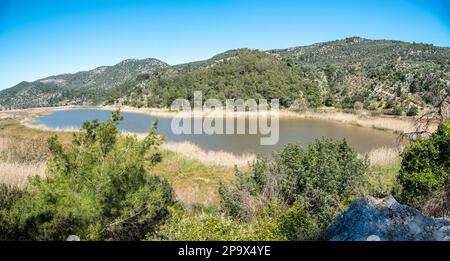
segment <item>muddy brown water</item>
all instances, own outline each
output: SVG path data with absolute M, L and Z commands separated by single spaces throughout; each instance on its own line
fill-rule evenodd
M 260 145 L 260 138 L 267 135 L 248 133 L 248 118 L 246 122 L 247 129 L 246 134 L 214 134 L 210 135 L 206 134 L 186 134 L 176 135 L 171 131 L 171 118 L 160 118 L 140 113 L 122 112 L 124 119 L 119 126 L 122 131 L 142 133 L 147 131 L 153 121 L 159 118 L 158 132 L 165 135 L 168 142 L 182 142 L 187 141 L 195 144 L 206 151 L 215 150 L 220 150 L 232 153 L 238 155 L 245 153 L 253 153 L 266 156 L 271 154 L 275 150 L 280 148 L 289 143 L 299 143 L 306 148 L 307 145 L 317 139 L 324 137 L 336 139 L 341 139 L 345 138 L 358 152 L 363 153 L 382 146 L 391 146 L 395 144 L 396 139 L 396 135 L 390 132 L 365 127 L 361 127 L 324 120 L 312 119 L 290 118 L 280 118 L 279 127 L 279 141 L 274 145 Z M 44 116 L 40 116 L 34 120 L 33 124 L 43 124 L 49 128 L 54 129 L 61 128 L 80 128 L 84 121 L 97 118 L 101 121 L 107 120 L 111 115 L 111 111 L 106 110 L 86 109 L 80 109 L 76 110 L 68 110 L 56 111 Z

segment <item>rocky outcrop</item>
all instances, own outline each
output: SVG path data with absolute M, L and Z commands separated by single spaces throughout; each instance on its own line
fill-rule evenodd
M 338 217 L 328 229 L 327 234 L 329 239 L 335 241 L 349 240 L 363 241 L 406 240 L 410 241 L 425 240 L 441 240 L 450 241 L 450 218 L 431 218 L 425 216 L 417 210 L 408 206 L 400 204 L 391 196 L 382 199 L 378 199 L 371 197 L 367 197 L 356 200 L 352 203 L 349 209 Z

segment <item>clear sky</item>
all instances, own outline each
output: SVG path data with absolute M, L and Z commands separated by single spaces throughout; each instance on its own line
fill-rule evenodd
M 440 46 L 450 47 L 450 0 L 366 0 L 282 1 L 247 0 L 235 1 L 188 1 L 80 0 L 37 1 L 0 0 L 0 89 L 10 87 L 24 80 L 31 81 L 51 75 L 90 69 L 103 65 L 111 65 L 128 58 L 157 58 L 171 64 L 183 63 L 207 58 L 226 50 L 244 47 L 264 49 L 284 48 L 355 36 L 373 39 L 390 39 L 430 43 Z

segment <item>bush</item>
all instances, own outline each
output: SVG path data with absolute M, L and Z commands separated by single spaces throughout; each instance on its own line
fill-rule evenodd
M 377 102 L 370 102 L 368 106 L 367 107 L 368 110 L 374 111 L 378 109 L 379 105 L 379 103 Z
M 408 116 L 416 116 L 418 113 L 418 108 L 415 106 L 411 106 L 408 110 L 406 114 Z
M 0 240 L 12 240 L 18 237 L 20 235 L 16 235 L 15 231 L 11 229 L 8 218 L 8 214 L 11 210 L 11 209 L 20 198 L 27 194 L 26 192 L 14 186 L 4 184 L 0 184 Z
M 444 187 L 450 185 L 450 121 L 448 120 L 439 125 L 437 132 L 428 140 L 420 140 L 410 145 L 405 151 L 402 156 L 402 163 L 399 175 L 399 180 L 403 187 L 402 197 L 405 201 L 410 202 L 415 200 L 419 200 L 433 191 Z
M 395 107 L 396 105 L 395 101 L 393 100 L 388 100 L 385 106 L 385 109 L 390 109 Z
M 202 241 L 206 240 L 223 241 L 248 240 L 254 241 L 281 240 L 308 240 L 316 238 L 317 234 L 317 225 L 302 209 L 297 206 L 287 207 L 272 203 L 268 203 L 260 208 L 251 220 L 245 221 L 224 215 L 219 211 L 215 209 L 206 209 L 196 210 L 189 212 L 184 211 L 180 206 L 170 207 L 170 216 L 164 224 L 160 225 L 155 233 L 150 233 L 147 237 L 148 240 L 163 240 Z
M 11 209 L 14 205 L 16 201 L 24 195 L 27 193 L 17 187 L 10 185 L 0 183 L 0 210 L 7 210 Z
M 329 95 L 325 100 L 324 105 L 328 107 L 330 107 L 334 106 L 335 102 L 335 100 L 334 96 Z
M 313 219 L 309 216 L 301 206 L 294 205 L 281 213 L 277 220 L 278 225 L 277 228 L 277 232 L 283 240 L 295 241 L 310 240 L 315 239 L 318 235 L 318 229 L 317 225 Z
M 355 102 L 353 107 L 354 107 L 355 110 L 362 110 L 364 108 L 364 104 L 362 102 L 358 101 L 356 102 Z
M 15 204 L 8 215 L 10 226 L 22 235 L 22 239 L 37 240 L 64 240 L 71 234 L 79 235 L 81 239 L 98 240 L 108 239 L 119 240 L 134 240 L 141 239 L 159 223 L 167 215 L 167 207 L 173 204 L 173 193 L 167 181 L 155 176 L 149 176 L 146 169 L 157 162 L 146 160 L 145 155 L 149 148 L 158 146 L 163 140 L 155 134 L 156 122 L 152 127 L 144 140 L 140 141 L 134 136 L 119 138 L 117 126 L 122 119 L 119 112 L 113 112 L 111 119 L 101 124 L 97 120 L 84 122 L 80 133 L 75 134 L 70 146 L 64 147 L 56 137 L 49 139 L 50 159 L 48 165 L 48 174 L 45 179 L 35 178 L 31 181 L 31 194 L 20 198 Z
M 297 144 L 290 144 L 286 146 L 279 152 L 275 154 L 273 159 L 267 160 L 260 159 L 253 164 L 251 172 L 246 174 L 238 173 L 236 181 L 229 187 L 222 186 L 220 190 L 222 206 L 226 212 L 233 216 L 244 219 L 249 219 L 262 202 L 276 202 L 281 205 L 292 206 L 297 205 L 302 207 L 307 215 L 314 219 L 319 227 L 326 227 L 341 211 L 342 203 L 350 197 L 362 181 L 368 165 L 367 159 L 358 159 L 357 154 L 348 144 L 345 140 L 338 142 L 327 139 L 322 139 L 310 144 L 307 151 Z
M 170 208 L 170 217 L 165 223 L 158 227 L 155 233 L 151 233 L 147 236 L 147 240 L 168 240 L 197 241 L 212 240 L 216 241 L 237 240 L 249 240 L 251 232 L 251 226 L 243 222 L 221 215 L 216 211 L 206 210 L 199 212 L 186 212 L 179 206 Z
M 399 106 L 395 106 L 392 111 L 392 114 L 395 115 L 401 116 L 403 112 L 401 108 Z

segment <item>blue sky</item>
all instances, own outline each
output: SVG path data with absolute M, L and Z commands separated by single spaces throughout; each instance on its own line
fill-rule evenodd
M 430 43 L 440 46 L 450 47 L 450 1 L 438 0 L 369 0 L 279 1 L 225 1 L 144 1 L 98 0 L 56 1 L 42 0 L 38 1 L 0 0 L 0 89 L 10 87 L 24 80 L 31 81 L 51 75 L 90 69 L 103 65 L 111 65 L 128 58 L 142 58 L 155 57 L 171 64 L 183 63 L 207 58 L 226 50 L 244 47 L 264 49 L 284 48 L 355 36 L 377 39 L 390 39 Z

